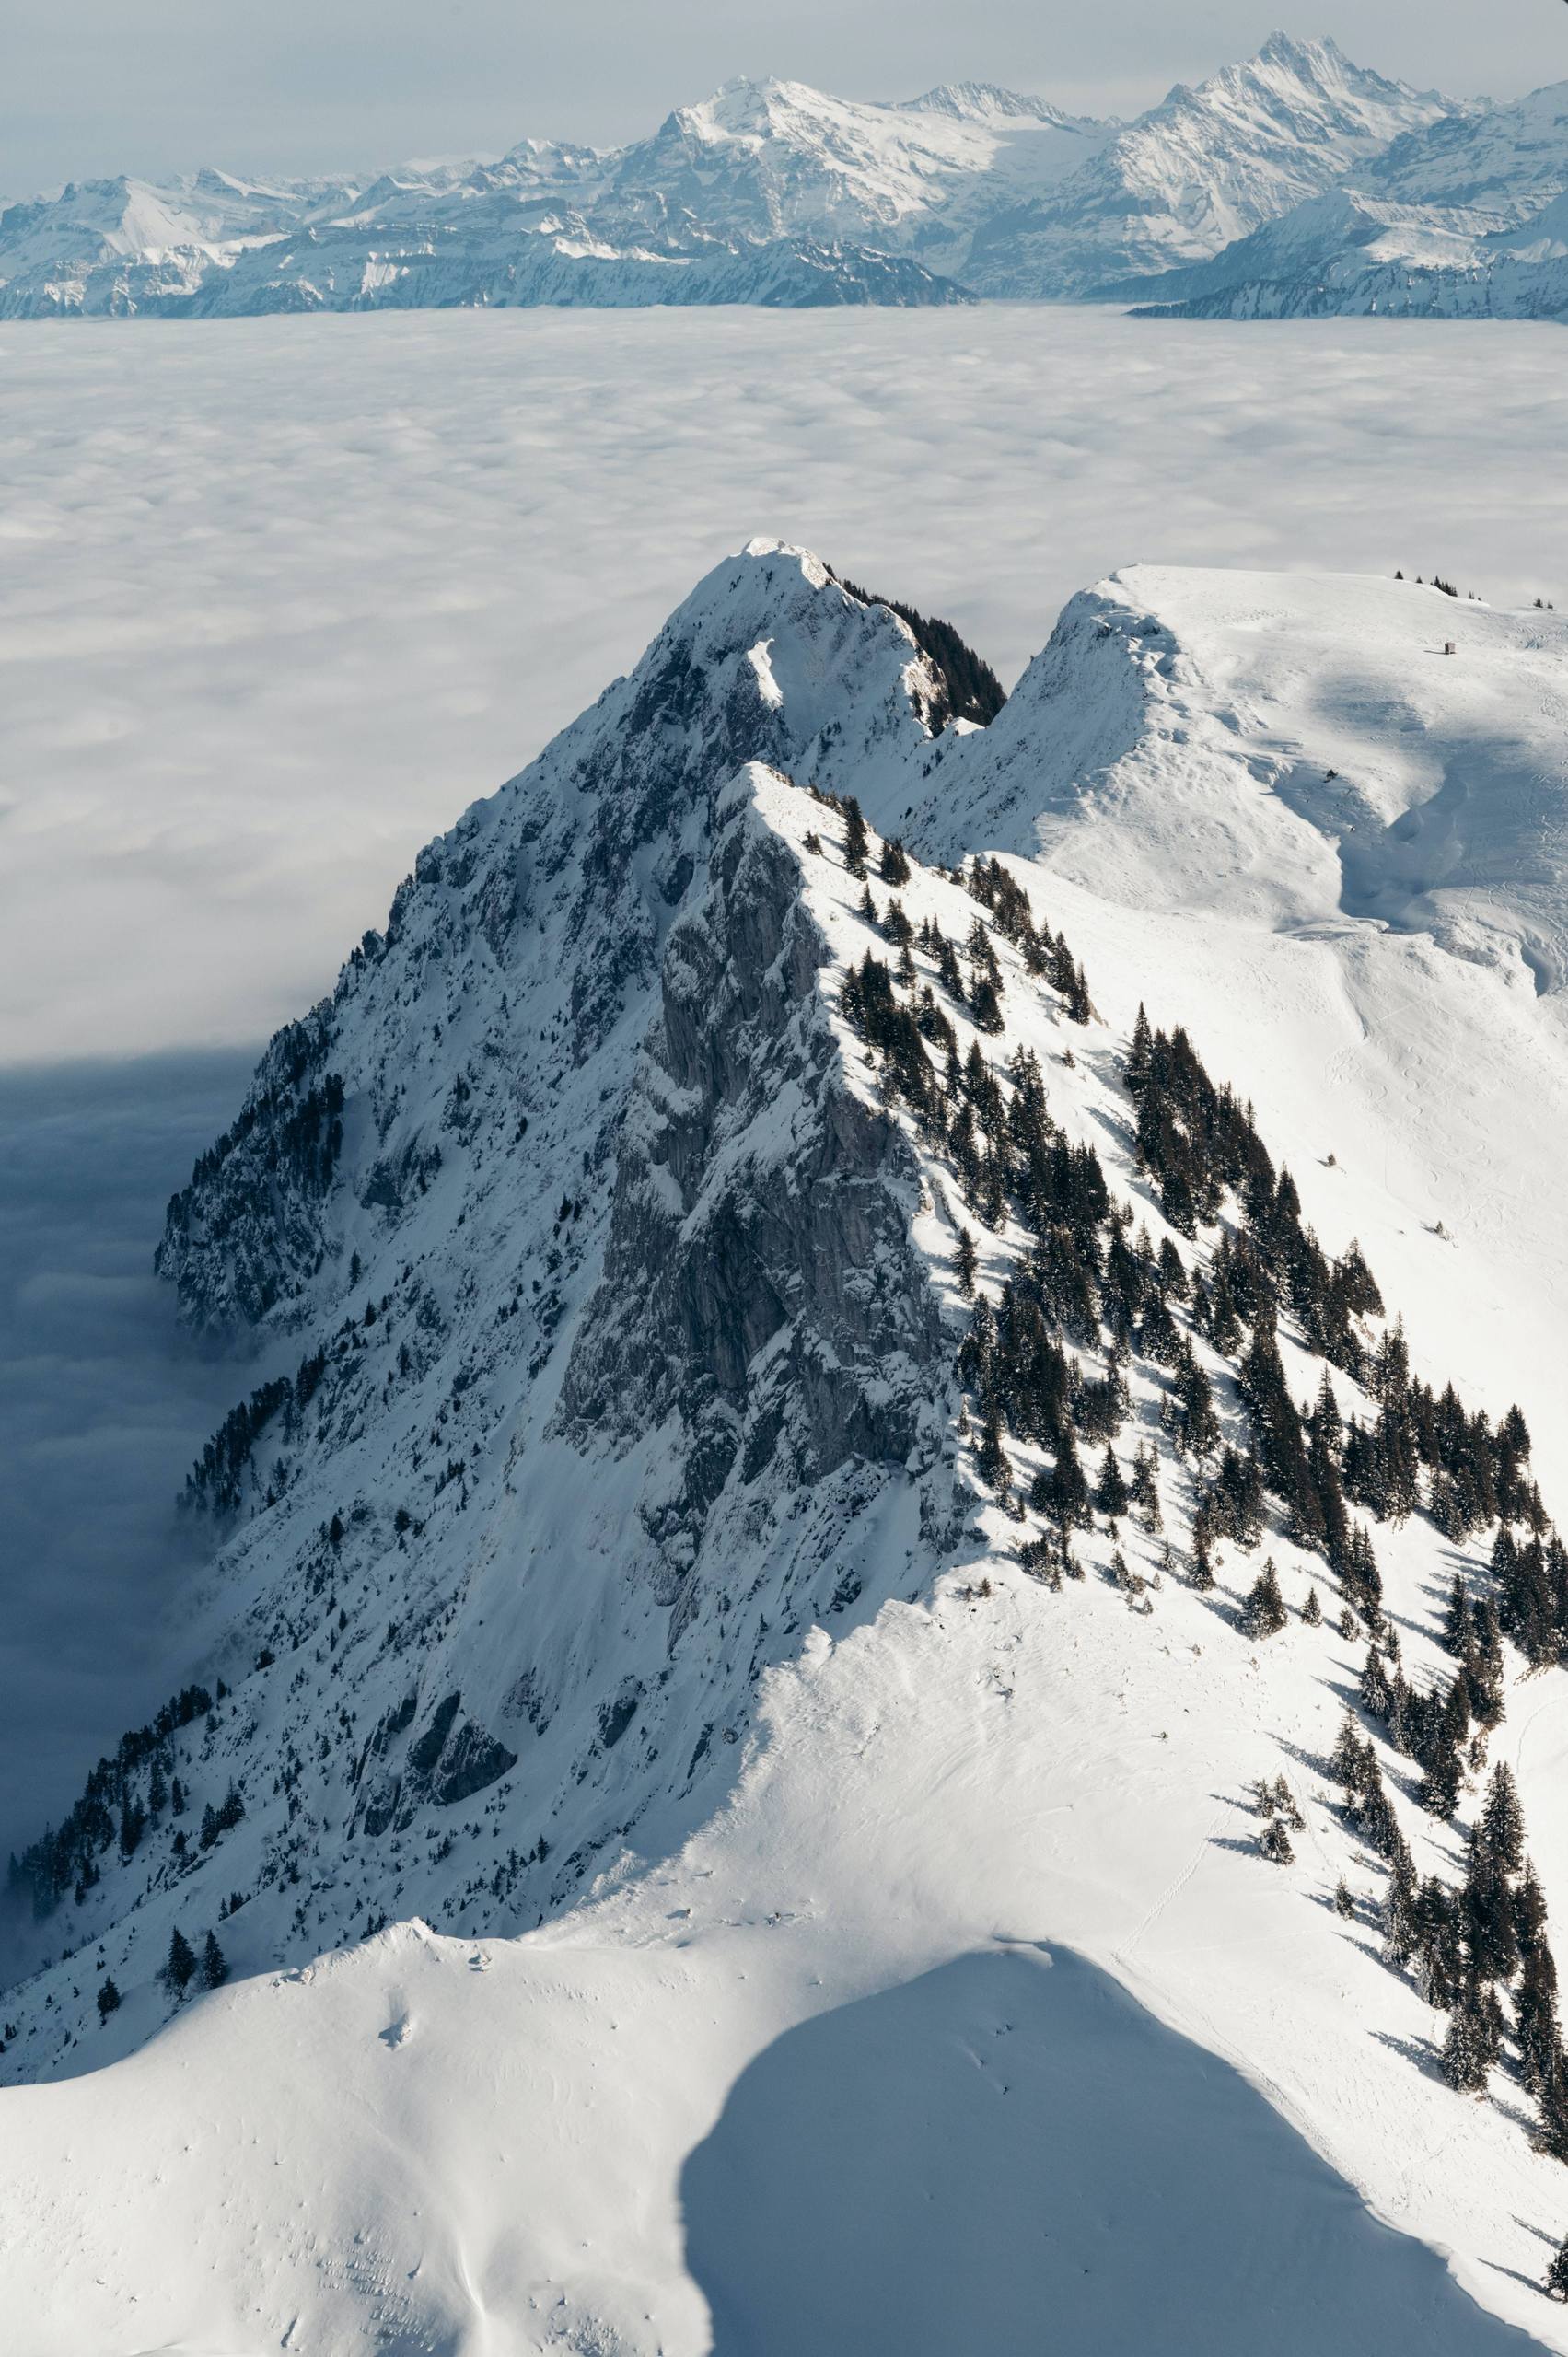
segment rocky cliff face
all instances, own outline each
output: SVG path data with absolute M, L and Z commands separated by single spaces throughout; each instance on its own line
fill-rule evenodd
M 758 817 L 744 777 L 724 800 L 708 896 L 674 928 L 666 949 L 659 1015 L 644 1052 L 626 1123 L 602 1278 L 587 1306 L 564 1378 L 559 1428 L 581 1442 L 618 1446 L 659 1431 L 679 1471 L 672 1485 L 666 1469 L 640 1510 L 674 1580 L 695 1560 L 714 1502 L 732 1478 L 750 1485 L 775 1464 L 787 1484 L 817 1483 L 853 1457 L 883 1469 L 914 1464 L 933 1452 L 927 1410 L 943 1385 L 941 1322 L 908 1230 L 920 1180 L 896 1124 L 844 1087 L 839 1037 L 819 984 L 829 953 L 804 904 L 796 856 Z
M 767 792 L 854 782 L 875 811 L 909 804 L 946 688 L 903 623 L 798 552 L 759 543 L 703 583 L 636 667 L 525 772 L 422 855 L 382 934 L 366 936 L 328 1000 L 273 1041 L 241 1111 L 173 1202 L 157 1260 L 192 1326 L 255 1350 L 258 1381 L 203 1452 L 186 1495 L 218 1550 L 191 1636 L 202 1707 L 133 1732 L 74 1819 L 26 1870 L 41 1947 L 68 1931 L 121 1945 L 124 1966 L 200 1904 L 244 1900 L 237 1951 L 268 1962 L 412 1907 L 438 1922 L 484 1891 L 495 1922 L 530 1921 L 563 1898 L 647 1811 L 677 1808 L 745 1727 L 759 1670 L 807 1618 L 848 1600 L 844 1529 L 892 1512 L 933 1531 L 953 1523 L 953 1455 L 941 1453 L 950 1347 L 909 1229 L 921 1188 L 900 1130 L 845 1074 L 830 958 L 807 905 L 798 853 L 761 815 Z M 203 1846 L 169 1811 L 176 1779 L 193 1810 L 226 1813 Z M 105 1852 L 127 1805 L 146 1828 Z

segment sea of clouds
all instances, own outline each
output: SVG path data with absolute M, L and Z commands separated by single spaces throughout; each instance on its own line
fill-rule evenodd
M 87 1762 L 186 1670 L 168 1618 L 188 1559 L 170 1505 L 186 1464 L 251 1373 L 182 1350 L 149 1263 L 165 1199 L 239 1099 L 248 1050 L 320 993 L 427 838 L 527 760 L 636 655 L 700 575 L 757 532 L 807 541 L 856 579 L 949 616 L 1011 680 L 1074 589 L 1131 560 L 1445 574 L 1501 601 L 1568 594 L 1568 385 L 1559 329 L 1352 321 L 1262 327 L 1136 321 L 1105 311 L 990 308 L 950 312 L 452 313 L 195 324 L 10 325 L 0 330 L 0 1851 L 64 1803 Z
M 1139 321 L 1103 310 L 989 308 L 968 312 L 470 312 L 201 323 L 17 324 L 0 330 L 0 1063 L 253 1039 L 319 996 L 428 837 L 512 772 L 625 668 L 702 573 L 756 532 L 806 541 L 854 578 L 951 617 L 1011 679 L 1074 589 L 1131 560 L 1445 574 L 1503 601 L 1568 591 L 1568 376 L 1556 327 L 1339 321 L 1266 326 Z

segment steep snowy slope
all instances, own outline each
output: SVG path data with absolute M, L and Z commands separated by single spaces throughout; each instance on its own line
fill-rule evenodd
M 1179 85 L 1160 105 L 1118 134 L 1098 157 L 1037 202 L 980 228 L 961 275 L 979 292 L 1011 297 L 1055 298 L 1099 295 L 1126 280 L 1203 259 L 1338 180 L 1404 133 L 1450 115 L 1452 103 L 1354 66 L 1330 41 L 1303 42 L 1276 32 L 1254 58 L 1225 69 L 1193 89 Z
M 1368 191 L 1402 203 L 1481 207 L 1518 220 L 1568 186 L 1568 81 L 1559 81 L 1514 101 L 1455 111 L 1400 136 L 1380 155 L 1358 168 L 1357 181 Z
M 974 85 L 941 89 L 900 106 L 842 101 L 796 82 L 738 80 L 702 105 L 677 110 L 653 137 L 625 151 L 605 192 L 606 215 L 653 227 L 681 215 L 751 237 L 800 234 L 911 249 L 944 269 L 957 264 L 978 218 L 1002 204 L 1018 203 L 1073 171 L 1103 145 L 1108 127 L 1067 115 L 1040 100 Z
M 172 1207 L 160 1260 L 195 1324 L 255 1332 L 274 1382 L 214 1440 L 192 1495 L 229 1532 L 192 1633 L 192 1693 L 107 1762 L 79 1817 L 21 1863 L 56 1962 L 7 1993 L 0 2165 L 10 2309 L 34 2350 L 705 2350 L 862 2349 L 868 2293 L 911 2351 L 1037 2348 L 1040 2313 L 1066 2317 L 1074 2346 L 1321 2350 L 1356 2328 L 1400 2353 L 1512 2345 L 1432 2264 L 1372 2231 L 1305 2150 L 1220 2080 L 1179 2081 L 1077 1966 L 1040 1983 L 1041 1943 L 1072 1945 L 1253 2084 L 1388 2220 L 1449 2256 L 1459 2285 L 1558 2348 L 1568 2335 L 1534 2286 L 1568 2213 L 1568 2173 L 1529 2142 L 1557 2083 L 1506 2058 L 1471 2099 L 1434 2066 L 1476 2011 L 1439 1931 L 1493 1762 L 1511 1760 L 1552 1922 L 1568 1919 L 1568 1682 L 1554 1665 L 1568 1568 L 1530 1532 L 1568 1480 L 1556 1309 L 1562 1299 L 1563 628 L 1403 584 L 1133 572 L 1080 598 L 990 727 L 939 726 L 952 690 L 900 622 L 798 552 L 758 544 L 702 584 L 629 679 L 430 852 L 327 1004 L 275 1041 L 243 1111 Z M 181 2008 L 157 1978 L 176 1927 L 255 1977 Z M 1490 1973 L 1527 2039 L 1540 1946 L 1520 1885 L 1507 1907 L 1538 1965 Z M 1462 1752 L 1424 1696 L 1438 1679 L 1475 1698 Z M 1456 1570 L 1481 1612 L 1457 1658 L 1440 1642 Z M 1337 1733 L 1374 1637 L 1379 1647 L 1353 1759 Z M 1174 2119 L 1194 2202 L 1146 2171 Z M 1400 1946 L 1404 1872 L 1420 1880 L 1422 1974 Z M 1144 1002 L 1238 1097 L 1211 1097 Z M 1242 1603 L 1272 1558 L 1286 1625 Z M 1402 1435 L 1420 1455 L 1410 1497 L 1387 1489 Z M 1327 1379 L 1305 1469 L 1289 1434 Z M 1556 1581 L 1551 1626 L 1524 1590 Z
M 1222 250 L 1212 261 L 1144 283 L 1148 313 L 1191 318 L 1275 318 L 1376 314 L 1397 317 L 1551 317 L 1560 315 L 1564 291 L 1561 277 L 1540 268 L 1539 231 L 1502 231 L 1497 215 L 1473 208 L 1402 203 L 1342 189 L 1307 203 Z M 1527 259 L 1514 249 L 1515 235 L 1532 238 Z
M 1351 186 L 1309 201 L 1202 262 L 1126 288 L 1185 317 L 1267 318 L 1373 313 L 1400 317 L 1562 318 L 1568 315 L 1568 287 L 1555 212 L 1568 185 L 1568 84 L 1558 84 L 1508 106 L 1457 111 L 1405 134 L 1353 168 Z
M 1134 1012 L 1141 955 L 1157 958 L 1170 1012 L 1214 1044 L 1214 1061 L 1259 1104 L 1265 1132 L 1285 1140 L 1306 1203 L 1326 1235 L 1357 1232 L 1371 1251 L 1369 1180 L 1387 1171 L 1396 1203 L 1378 1213 L 1377 1265 L 1410 1324 L 1445 1359 L 1459 1344 L 1491 1398 L 1527 1389 L 1558 1493 L 1568 1484 L 1568 1379 L 1557 1344 L 1565 1300 L 1553 1169 L 1568 1111 L 1562 1055 L 1568 1004 L 1568 695 L 1562 621 L 1552 612 L 1504 612 L 1410 581 L 1134 568 L 1074 602 L 968 762 L 959 817 L 933 800 L 919 825 L 940 856 L 957 856 L 960 836 L 1040 858 L 1115 924 L 1136 985 L 1121 1016 Z

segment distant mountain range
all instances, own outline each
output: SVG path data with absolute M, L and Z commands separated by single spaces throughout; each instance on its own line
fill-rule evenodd
M 1555 202 L 1568 186 L 1568 82 L 1506 106 L 1423 93 L 1355 65 L 1331 42 L 1272 35 L 1255 56 L 1170 95 L 1132 123 L 1090 120 L 985 83 L 949 84 L 900 102 L 843 101 L 795 82 L 738 80 L 669 116 L 650 137 L 611 151 L 528 138 L 494 162 L 403 166 L 374 179 L 243 180 L 209 168 L 160 184 L 125 177 L 80 183 L 0 212 L 0 317 L 255 315 L 281 311 L 538 305 L 953 303 L 973 299 L 1121 300 L 1208 317 L 1370 310 L 1541 316 L 1568 314 L 1568 251 Z

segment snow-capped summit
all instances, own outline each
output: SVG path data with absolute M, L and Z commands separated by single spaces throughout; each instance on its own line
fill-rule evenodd
M 980 292 L 1051 296 L 1098 294 L 1126 280 L 1205 259 L 1308 196 L 1331 185 L 1401 134 L 1452 113 L 1452 102 L 1353 65 L 1330 41 L 1301 41 L 1276 32 L 1255 57 L 1224 68 L 1195 87 L 1178 84 L 1162 103 L 1115 134 L 1099 156 L 1029 208 L 980 230 L 964 275 Z
M 661 216 L 678 208 L 697 219 L 738 225 L 751 236 L 792 233 L 872 240 L 950 261 L 982 211 L 1006 188 L 1016 196 L 1060 177 L 1098 144 L 1102 132 L 1036 102 L 949 103 L 929 109 L 839 99 L 795 81 L 739 79 L 726 84 L 707 101 L 674 110 L 652 139 L 621 152 L 608 201 Z
M 1072 117 L 1041 97 L 1017 92 L 988 82 L 964 81 L 940 85 L 913 99 L 892 102 L 899 111 L 949 116 L 961 120 L 986 122 L 1032 120 L 1061 126 L 1083 125 L 1086 119 Z

